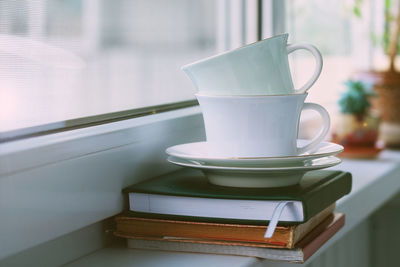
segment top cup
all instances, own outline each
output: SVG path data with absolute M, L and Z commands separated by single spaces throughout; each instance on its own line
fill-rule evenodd
M 192 81 L 200 93 L 212 95 L 267 95 L 300 94 L 305 93 L 315 82 L 318 78 L 322 69 L 322 58 L 320 53 L 317 48 L 310 44 L 299 43 L 295 44 L 287 44 L 288 34 L 283 34 L 270 38 L 229 51 L 183 66 L 182 68 Z M 298 89 L 294 89 L 288 61 L 288 54 L 298 49 L 304 49 L 310 51 L 315 58 L 316 64 L 315 70 L 308 82 Z

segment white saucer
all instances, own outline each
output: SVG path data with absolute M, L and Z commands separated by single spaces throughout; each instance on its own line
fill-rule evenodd
M 220 166 L 216 166 L 191 162 L 180 158 L 169 156 L 168 161 L 174 164 L 181 166 L 199 169 L 203 171 L 211 183 L 218 185 L 236 187 L 279 187 L 293 185 L 299 183 L 304 174 L 309 171 L 331 167 L 337 165 L 342 161 L 338 158 L 333 156 L 325 157 L 317 159 L 305 160 L 302 165 L 294 166 L 256 167 L 242 167 Z
M 166 153 L 171 156 L 185 160 L 190 161 L 195 164 L 203 164 L 217 166 L 246 167 L 260 167 L 283 166 L 302 166 L 304 161 L 314 159 L 335 155 L 343 151 L 343 146 L 329 142 L 321 142 L 313 151 L 303 154 L 295 156 L 279 157 L 264 157 L 242 158 L 233 158 L 215 157 L 208 152 L 207 142 L 197 142 L 193 143 L 190 143 L 178 145 L 167 148 Z M 310 141 L 304 140 L 298 139 L 298 145 L 302 146 Z

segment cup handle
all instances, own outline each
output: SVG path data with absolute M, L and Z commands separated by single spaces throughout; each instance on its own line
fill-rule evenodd
M 328 113 L 325 108 L 324 108 L 320 105 L 313 103 L 305 103 L 302 110 L 310 109 L 316 111 L 321 115 L 322 119 L 322 126 L 318 134 L 306 145 L 302 147 L 298 147 L 297 150 L 297 155 L 302 154 L 314 148 L 321 142 L 322 142 L 326 135 L 328 134 L 330 126 L 330 117 Z
M 314 57 L 315 59 L 316 65 L 315 70 L 313 74 L 309 80 L 300 88 L 299 89 L 295 89 L 295 93 L 301 94 L 307 92 L 310 87 L 314 84 L 319 77 L 322 70 L 323 62 L 321 54 L 318 49 L 314 46 L 310 44 L 304 43 L 298 43 L 296 44 L 291 44 L 287 45 L 287 53 L 289 54 L 295 51 L 300 49 L 304 49 L 310 51 Z

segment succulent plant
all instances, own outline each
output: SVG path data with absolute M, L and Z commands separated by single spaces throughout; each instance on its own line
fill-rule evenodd
M 341 96 L 338 102 L 342 113 L 349 114 L 353 114 L 361 118 L 368 112 L 368 109 L 371 105 L 369 97 L 376 95 L 372 91 L 372 86 L 368 84 L 358 81 L 349 80 L 343 84 L 348 88 Z

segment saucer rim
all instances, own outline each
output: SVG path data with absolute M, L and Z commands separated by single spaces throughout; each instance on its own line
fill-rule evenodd
M 248 164 L 252 161 L 276 161 L 281 160 L 285 161 L 296 160 L 296 159 L 301 160 L 305 160 L 309 158 L 321 158 L 336 155 L 344 151 L 344 147 L 339 144 L 327 141 L 320 142 L 329 145 L 335 145 L 337 148 L 337 150 L 329 152 L 321 153 L 317 154 L 313 153 L 296 155 L 292 156 L 265 157 L 215 157 L 203 155 L 198 156 L 194 155 L 179 153 L 171 153 L 171 150 L 179 146 L 186 146 L 194 144 L 206 144 L 208 141 L 200 141 L 198 142 L 193 142 L 175 145 L 167 148 L 165 151 L 169 156 L 172 156 L 177 158 L 198 160 L 207 161 L 228 161 L 232 162 L 239 161 L 249 161 Z M 297 139 L 303 141 L 307 141 L 307 139 Z
M 238 171 L 261 172 L 280 172 L 305 171 L 307 172 L 313 170 L 327 168 L 335 166 L 341 163 L 343 161 L 339 157 L 333 156 L 329 156 L 318 158 L 319 160 L 325 158 L 334 160 L 334 162 L 321 164 L 317 165 L 307 166 L 295 166 L 289 167 L 291 166 L 273 167 L 246 167 L 242 166 L 238 167 L 232 166 L 225 166 L 221 165 L 217 166 L 214 165 L 196 164 L 188 162 L 181 162 L 173 161 L 174 158 L 178 160 L 178 161 L 183 159 L 177 157 L 172 156 L 168 156 L 167 161 L 171 163 L 179 166 L 199 169 L 224 172 L 229 171 Z M 182 161 L 188 161 L 184 159 Z

